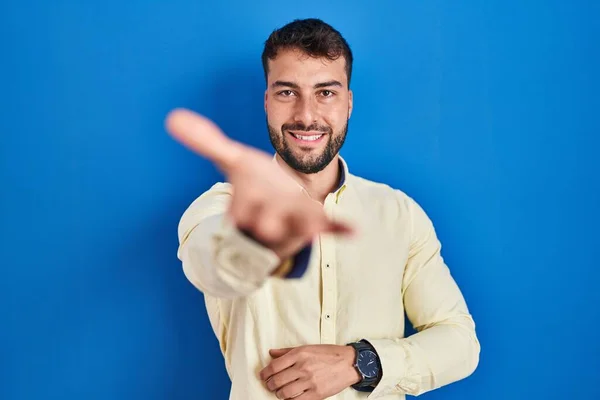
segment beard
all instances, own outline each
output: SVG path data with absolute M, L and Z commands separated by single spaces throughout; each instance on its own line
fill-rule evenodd
M 335 134 L 330 126 L 313 124 L 307 127 L 303 123 L 299 122 L 288 124 L 283 124 L 280 130 L 277 130 L 267 122 L 267 126 L 269 131 L 269 137 L 272 145 L 281 158 L 292 168 L 304 174 L 313 174 L 321 171 L 328 165 L 339 152 L 345 141 L 348 129 L 348 122 Z M 312 155 L 305 154 L 304 157 L 295 155 L 292 148 L 289 147 L 287 132 L 291 130 L 296 131 L 317 131 L 322 133 L 327 137 L 323 138 L 328 141 L 320 154 Z

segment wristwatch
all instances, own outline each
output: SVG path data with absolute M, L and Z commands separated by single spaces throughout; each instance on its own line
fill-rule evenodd
M 378 382 L 381 375 L 381 365 L 380 360 L 373 346 L 367 341 L 363 339 L 357 342 L 347 343 L 354 348 L 356 352 L 356 356 L 354 366 L 362 378 L 358 383 L 352 385 L 352 388 L 359 391 L 372 391 L 376 383 Z

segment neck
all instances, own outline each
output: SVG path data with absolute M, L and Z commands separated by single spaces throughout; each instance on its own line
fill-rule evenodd
M 292 168 L 277 154 L 276 156 L 276 160 L 280 167 L 303 187 L 313 199 L 323 203 L 327 195 L 337 188 L 341 173 L 338 154 L 336 155 L 328 165 L 322 170 L 313 174 L 305 174 Z

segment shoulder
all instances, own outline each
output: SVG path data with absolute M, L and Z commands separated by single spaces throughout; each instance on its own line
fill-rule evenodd
M 217 182 L 207 190 L 194 199 L 183 212 L 179 222 L 179 229 L 180 235 L 184 234 L 190 230 L 204 219 L 218 214 L 225 213 L 233 192 L 233 188 L 231 184 L 226 182 Z
M 187 208 L 184 213 L 184 216 L 192 212 L 196 212 L 204 210 L 206 212 L 214 208 L 220 208 L 228 202 L 233 192 L 233 188 L 231 184 L 226 182 L 217 182 L 207 190 L 194 199 Z
M 232 195 L 233 191 L 233 187 L 230 183 L 226 182 L 218 182 L 213 184 L 209 189 L 199 195 L 190 205 L 191 207 L 200 203 L 203 204 L 209 204 L 218 201 L 225 200 Z
M 425 211 L 415 198 L 399 188 L 393 187 L 388 184 L 367 179 L 354 175 L 349 174 L 349 181 L 355 189 L 355 191 L 362 205 L 372 210 L 376 210 L 379 215 L 385 215 L 386 218 L 396 221 L 405 221 L 411 230 L 420 227 L 431 227 L 432 223 L 429 217 Z
M 352 185 L 359 196 L 370 200 L 368 201 L 389 203 L 399 207 L 404 210 L 407 210 L 412 207 L 415 202 L 414 199 L 401 189 L 397 188 L 385 183 L 367 179 L 350 173 L 348 182 Z

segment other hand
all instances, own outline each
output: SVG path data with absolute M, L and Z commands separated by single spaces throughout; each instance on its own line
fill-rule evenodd
M 346 388 L 360 381 L 361 377 L 353 365 L 355 357 L 355 351 L 351 346 L 329 345 L 307 345 L 294 348 L 279 349 L 271 350 L 270 355 L 275 358 L 260 372 L 260 377 L 265 383 L 267 388 L 276 394 L 278 399 L 312 400 L 323 400 L 340 392 Z

